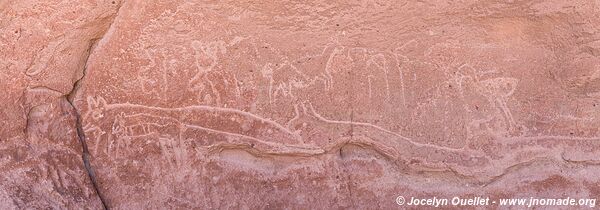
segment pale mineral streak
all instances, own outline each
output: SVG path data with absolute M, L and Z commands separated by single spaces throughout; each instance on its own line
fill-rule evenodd
M 402 208 L 396 204 L 396 196 L 441 198 L 486 196 L 492 199 L 520 197 L 600 198 L 600 2 L 591 0 L 549 1 L 438 0 L 430 1 L 264 1 L 49 0 L 0 0 L 0 209 L 379 209 Z

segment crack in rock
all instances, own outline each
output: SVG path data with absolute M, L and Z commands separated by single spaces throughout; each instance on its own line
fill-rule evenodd
M 103 209 L 109 209 L 108 204 L 105 197 L 101 192 L 98 183 L 96 174 L 90 162 L 91 156 L 87 145 L 85 133 L 82 123 L 82 119 L 78 109 L 75 105 L 74 100 L 83 80 L 87 73 L 87 67 L 89 59 L 93 52 L 98 42 L 103 39 L 107 32 L 111 29 L 114 22 L 124 2 L 120 2 L 116 10 L 116 12 L 112 20 L 106 29 L 99 38 L 94 39 L 90 40 L 88 48 L 86 52 L 87 54 L 85 58 L 84 66 L 80 72 L 75 72 L 75 74 L 80 73 L 81 77 L 73 83 L 73 87 L 70 92 L 64 95 L 73 110 L 73 113 L 76 119 L 76 126 L 77 136 L 80 143 L 82 147 L 82 159 L 89 178 L 92 183 L 94 190 L 98 196 L 103 207 Z
M 108 209 L 107 203 L 105 198 L 101 192 L 97 182 L 97 178 L 95 173 L 91 165 L 90 160 L 91 155 L 90 155 L 86 141 L 85 135 L 81 121 L 81 117 L 79 113 L 73 104 L 72 100 L 67 100 L 72 107 L 76 120 L 76 127 L 78 139 L 82 147 L 82 157 L 85 169 L 86 170 L 94 189 L 100 200 L 104 209 Z
M 95 191 L 99 198 L 101 202 L 104 209 L 108 209 L 107 203 L 105 198 L 101 192 L 98 183 L 96 175 L 90 161 L 91 156 L 86 141 L 85 132 L 83 128 L 81 116 L 74 103 L 75 95 L 79 89 L 80 83 L 86 75 L 87 63 L 90 56 L 95 46 L 96 46 L 97 40 L 91 40 L 87 51 L 87 55 L 85 59 L 85 64 L 81 72 L 82 76 L 75 82 L 71 91 L 67 94 L 65 96 L 73 111 L 73 113 L 76 119 L 76 128 L 78 140 L 82 147 L 82 158 L 84 165 L 86 171 Z

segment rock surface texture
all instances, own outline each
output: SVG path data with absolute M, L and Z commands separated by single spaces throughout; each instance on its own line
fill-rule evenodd
M 419 197 L 488 196 L 492 198 L 549 197 L 600 198 L 600 0 L 534 0 L 332 1 L 74 0 L 0 0 L 0 209 L 48 208 L 57 209 L 276 209 L 397 209 L 396 196 Z

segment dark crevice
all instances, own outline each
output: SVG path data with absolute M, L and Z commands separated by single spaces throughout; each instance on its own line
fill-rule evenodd
M 115 14 L 112 21 L 101 36 L 89 41 L 89 45 L 86 52 L 86 56 L 84 60 L 84 65 L 80 72 L 74 72 L 80 76 L 74 83 L 72 88 L 70 92 L 64 95 L 67 101 L 71 106 L 73 110 L 73 114 L 75 118 L 75 123 L 77 134 L 78 140 L 82 147 L 82 158 L 84 165 L 84 167 L 95 191 L 98 196 L 101 203 L 103 207 L 103 209 L 107 210 L 109 209 L 108 204 L 105 197 L 101 191 L 98 183 L 98 179 L 90 161 L 91 157 L 87 144 L 85 133 L 83 126 L 81 114 L 75 105 L 75 100 L 77 93 L 81 86 L 81 84 L 87 74 L 88 61 L 94 50 L 97 44 L 101 40 L 102 40 L 108 31 L 111 30 L 113 24 L 120 11 L 121 7 L 125 2 L 120 2 L 118 6 Z
M 84 66 L 81 73 L 81 77 L 75 82 L 71 91 L 67 94 L 65 96 L 68 102 L 71 106 L 73 110 L 73 114 L 75 117 L 76 130 L 79 143 L 82 145 L 82 158 L 84 165 L 84 167 L 95 191 L 98 196 L 101 203 L 102 203 L 103 209 L 107 210 L 108 208 L 106 200 L 100 190 L 95 172 L 92 167 L 90 161 L 91 155 L 90 155 L 86 140 L 85 133 L 83 129 L 82 120 L 81 116 L 74 103 L 74 99 L 76 94 L 80 87 L 80 83 L 86 75 L 86 72 L 88 60 L 98 40 L 91 40 L 87 51 L 86 52 L 87 54 L 85 59 Z
M 104 209 L 108 209 L 107 203 L 105 198 L 101 192 L 98 184 L 96 175 L 90 163 L 90 158 L 91 156 L 88 149 L 85 135 L 81 121 L 81 117 L 78 111 L 74 110 L 76 121 L 77 133 L 78 139 L 82 146 L 82 155 L 83 163 L 94 189 L 100 200 Z M 73 104 L 69 100 L 69 103 Z M 72 109 L 75 109 L 74 105 Z

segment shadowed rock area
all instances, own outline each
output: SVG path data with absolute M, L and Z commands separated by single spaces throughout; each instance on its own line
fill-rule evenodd
M 396 203 L 397 196 L 425 198 L 488 197 L 493 200 L 508 198 L 600 198 L 600 1 L 555 1 L 438 0 L 428 1 L 270 1 L 50 0 L 0 0 L 0 127 L 0 209 L 386 209 L 405 208 Z M 494 203 L 484 208 L 506 208 Z M 467 209 L 475 206 L 447 206 Z

